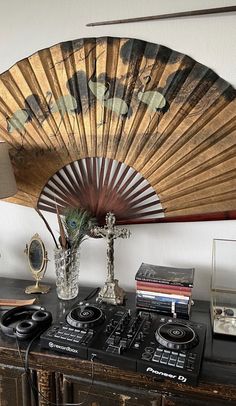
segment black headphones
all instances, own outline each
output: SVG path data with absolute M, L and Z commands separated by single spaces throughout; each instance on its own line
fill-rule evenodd
M 49 327 L 52 321 L 52 317 L 51 313 L 44 308 L 36 305 L 26 305 L 22 306 L 16 307 L 6 312 L 1 316 L 0 321 L 0 328 L 5 335 L 12 337 L 16 337 L 20 340 L 28 340 L 34 337 L 45 330 Z

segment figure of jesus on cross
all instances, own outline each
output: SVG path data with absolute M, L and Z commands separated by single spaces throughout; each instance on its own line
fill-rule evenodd
M 116 219 L 114 214 L 109 212 L 106 216 L 106 225 L 103 227 L 99 227 L 95 226 L 93 229 L 94 236 L 100 236 L 106 239 L 107 243 L 107 278 L 104 287 L 100 291 L 97 299 L 107 303 L 116 304 L 122 304 L 124 299 L 124 293 L 123 289 L 118 286 L 118 280 L 114 276 L 114 240 L 117 238 L 130 238 L 130 231 L 124 228 L 121 229 L 115 226 L 115 221 Z

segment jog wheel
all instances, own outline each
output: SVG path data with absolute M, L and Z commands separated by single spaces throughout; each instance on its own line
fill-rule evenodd
M 82 305 L 76 307 L 70 311 L 66 318 L 67 323 L 72 326 L 76 328 L 92 328 L 103 322 L 105 318 L 104 314 L 101 309 L 95 306 L 91 305 Z
M 192 348 L 198 344 L 198 339 L 197 335 L 193 329 L 189 326 L 176 321 L 177 322 L 166 323 L 162 325 L 157 329 L 155 333 L 155 337 L 158 343 L 167 348 L 178 350 L 184 350 Z

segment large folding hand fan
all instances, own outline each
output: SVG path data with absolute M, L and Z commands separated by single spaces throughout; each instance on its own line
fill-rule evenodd
M 0 126 L 1 136 L 10 146 L 10 155 L 14 167 L 19 193 L 8 201 L 50 211 L 70 205 L 82 206 L 94 213 L 101 222 L 106 212 L 113 211 L 120 223 L 175 221 L 236 218 L 236 90 L 210 69 L 187 56 L 162 46 L 134 39 L 104 37 L 81 39 L 62 43 L 40 51 L 16 64 L 6 72 L 0 75 Z

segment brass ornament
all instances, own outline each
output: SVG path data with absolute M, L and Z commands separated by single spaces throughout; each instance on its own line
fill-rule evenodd
M 116 219 L 114 214 L 109 212 L 106 216 L 106 225 L 103 227 L 95 226 L 92 230 L 92 234 L 96 237 L 101 237 L 106 239 L 107 245 L 107 277 L 104 285 L 99 292 L 97 300 L 100 301 L 116 305 L 119 304 L 123 304 L 125 294 L 122 288 L 119 287 L 117 278 L 115 280 L 114 269 L 114 240 L 118 238 L 130 238 L 130 231 L 124 228 L 119 228 L 115 226 Z
M 29 245 L 27 243 L 25 251 L 24 251 L 28 258 L 29 269 L 32 274 L 35 281 L 35 285 L 27 286 L 24 292 L 28 294 L 46 293 L 50 290 L 50 286 L 46 285 L 42 285 L 40 282 L 44 276 L 46 271 L 48 259 L 47 255 L 47 251 L 45 249 L 43 242 L 38 234 L 35 234 L 31 239 Z

